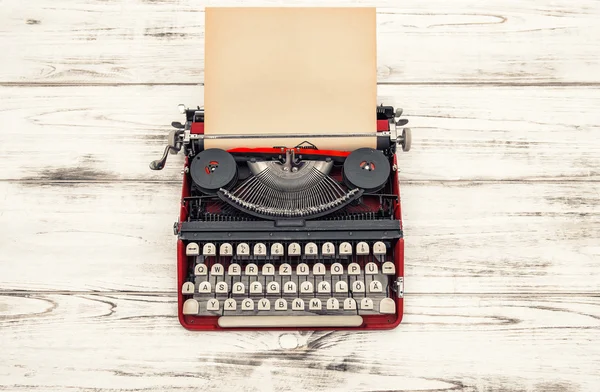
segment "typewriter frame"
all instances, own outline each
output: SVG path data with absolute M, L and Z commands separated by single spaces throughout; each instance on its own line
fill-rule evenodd
M 183 310 L 184 296 L 180 289 L 186 280 L 189 269 L 184 240 L 180 237 L 181 223 L 188 218 L 188 203 L 185 199 L 190 196 L 189 160 L 186 154 L 184 161 L 181 203 L 178 222 L 174 223 L 174 233 L 178 234 L 177 247 L 177 298 L 178 318 L 182 326 L 190 330 L 221 331 L 227 330 L 231 331 L 250 330 L 379 330 L 395 328 L 401 323 L 403 316 L 404 295 L 403 291 L 404 273 L 404 241 L 403 236 L 397 240 L 394 251 L 394 262 L 396 269 L 395 280 L 398 284 L 394 287 L 390 286 L 388 295 L 395 300 L 396 308 L 396 314 L 363 315 L 363 325 L 356 327 L 277 327 L 255 328 L 244 327 L 232 328 L 223 328 L 218 325 L 219 316 L 206 316 L 184 315 Z M 204 112 L 200 110 L 187 109 L 181 111 L 186 114 L 187 120 L 185 127 L 188 132 L 186 137 L 193 135 L 200 135 L 204 133 Z M 391 158 L 391 164 L 393 172 L 393 181 L 392 190 L 396 198 L 394 202 L 395 219 L 398 223 L 400 232 L 402 228 L 402 220 L 399 183 L 397 166 L 397 156 L 394 152 Z M 389 107 L 378 107 L 377 132 L 390 133 L 391 127 L 395 128 L 393 108 Z M 182 147 L 172 140 L 171 145 L 177 147 L 175 152 Z M 410 147 L 410 134 L 408 134 L 408 145 L 405 149 L 406 152 Z M 177 123 L 173 123 L 174 128 L 183 128 Z M 235 150 L 240 152 L 244 148 Z M 392 148 L 395 150 L 395 142 Z M 304 154 L 308 150 L 303 150 Z

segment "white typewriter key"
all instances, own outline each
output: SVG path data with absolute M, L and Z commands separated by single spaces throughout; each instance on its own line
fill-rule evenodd
M 236 310 L 237 308 L 237 304 L 235 300 L 231 298 L 227 299 L 226 299 L 224 303 L 224 310 L 229 311 Z
M 249 263 L 246 267 L 245 270 L 245 274 L 248 275 L 254 276 L 258 275 L 258 267 L 257 265 L 253 263 Z
M 230 264 L 228 268 L 228 275 L 235 276 L 240 276 L 241 274 L 241 267 L 239 264 L 233 263 L 234 264 Z
M 249 288 L 250 294 L 262 294 L 263 290 L 263 288 L 261 282 L 255 281 L 251 282 L 250 281 Z
M 365 292 L 365 285 L 363 281 L 357 281 L 359 280 L 352 282 L 352 291 L 355 292 Z
M 381 300 L 379 310 L 380 313 L 389 314 L 395 314 L 396 312 L 396 306 L 394 301 L 390 298 L 385 298 Z
M 396 271 L 395 270 L 395 265 L 391 262 L 388 261 L 388 262 L 383 263 L 382 268 L 382 273 L 388 275 L 394 275 Z
M 296 274 L 299 275 L 309 275 L 310 271 L 310 270 L 309 266 L 305 263 L 299 263 L 296 269 Z
M 185 282 L 182 286 L 182 294 L 194 294 L 195 287 L 193 282 Z
M 219 254 L 221 256 L 233 256 L 233 248 L 231 244 L 229 243 L 224 243 L 220 245 Z
M 385 255 L 387 251 L 384 243 L 380 241 L 376 242 L 375 242 L 373 246 L 373 254 L 377 256 L 378 255 Z
M 300 292 L 303 293 L 312 293 L 314 292 L 313 287 L 313 283 L 309 281 L 302 281 L 300 285 Z
M 359 242 L 356 246 L 356 254 L 359 255 L 368 255 L 369 253 L 369 247 L 368 243 L 364 242 Z
M 309 310 L 322 310 L 322 303 L 320 299 L 318 298 L 310 298 L 312 299 L 308 300 L 309 304 Z
M 186 246 L 186 255 L 189 256 L 198 256 L 199 254 L 199 247 L 197 243 L 192 243 L 194 242 L 190 243 Z
M 339 247 L 339 255 L 342 256 L 347 256 L 352 255 L 352 245 L 348 242 L 342 242 Z
M 267 263 L 263 265 L 262 270 L 262 275 L 271 276 L 273 276 L 275 273 L 275 268 L 272 263 Z
M 343 293 L 348 292 L 348 287 L 346 282 L 344 281 L 337 281 L 335 285 L 335 292 L 338 293 Z
M 360 303 L 360 309 L 363 310 L 373 310 L 373 303 L 372 299 L 368 298 L 363 298 Z
M 217 264 L 213 264 L 213 265 L 211 268 L 210 274 L 212 275 L 216 275 L 220 276 L 224 275 L 224 268 L 221 264 L 215 263 Z
M 327 301 L 326 306 L 327 310 L 339 310 L 339 301 L 335 298 L 329 298 Z
M 361 273 L 361 269 L 359 264 L 357 263 L 350 263 L 348 267 L 348 274 L 351 275 L 360 275 Z
M 266 287 L 267 291 L 267 294 L 279 294 L 280 292 L 280 287 L 279 282 L 272 281 L 272 282 L 267 283 Z
M 211 285 L 209 282 L 203 281 L 205 282 L 201 282 L 198 287 L 198 293 L 211 293 Z
M 378 268 L 377 264 L 373 262 L 370 262 L 365 265 L 365 270 L 366 274 L 377 274 L 378 272 Z
M 280 265 L 279 270 L 279 274 L 282 275 L 292 275 L 292 268 L 289 263 L 284 263 Z
M 280 243 L 273 243 L 271 247 L 271 256 L 283 256 L 284 254 L 284 248 L 282 244 Z
M 281 298 L 276 300 L 274 305 L 276 311 L 279 310 L 287 310 L 287 302 L 285 299 Z
M 293 293 L 297 293 L 297 287 L 296 283 L 292 281 L 289 281 L 283 284 L 283 292 L 287 294 Z
M 250 248 L 248 244 L 246 243 L 241 243 L 237 245 L 236 254 L 238 256 L 245 257 L 250 255 Z
M 315 263 L 313 267 L 313 274 L 316 275 L 325 275 L 326 273 L 326 269 L 324 264 L 322 263 Z
M 374 293 L 380 293 L 383 291 L 383 287 L 382 283 L 376 280 L 373 280 L 369 285 L 369 292 Z
M 258 301 L 258 310 L 270 310 L 270 302 L 268 299 L 264 298 L 263 298 L 259 300 Z
M 301 254 L 301 248 L 299 244 L 297 243 L 290 243 L 288 247 L 288 255 L 291 256 L 300 256 Z
M 292 310 L 301 311 L 302 311 L 305 309 L 305 305 L 303 299 L 297 298 L 292 301 Z
M 244 294 L 245 292 L 245 287 L 243 283 L 241 282 L 237 282 L 233 284 L 232 289 L 232 293 L 235 294 Z
M 220 294 L 226 294 L 229 292 L 228 289 L 228 284 L 225 282 L 217 282 L 215 285 L 215 293 Z
M 264 257 L 267 255 L 267 249 L 264 243 L 258 243 L 254 245 L 254 252 L 253 252 L 255 256 L 259 256 Z
M 305 256 L 312 257 L 316 257 L 318 254 L 318 248 L 316 244 L 312 242 L 310 242 L 305 245 L 305 253 L 304 251 Z
M 342 275 L 344 270 L 342 264 L 338 263 L 334 263 L 331 267 L 331 274 L 334 275 Z
M 203 247 L 203 252 L 202 252 L 204 256 L 216 256 L 216 246 L 212 243 L 205 243 Z
M 199 310 L 199 304 L 197 300 L 193 299 L 189 299 L 184 302 L 183 307 L 183 314 L 186 315 L 197 315 Z
M 343 306 L 344 304 L 344 310 L 355 310 L 357 309 L 356 305 L 356 301 L 352 298 L 346 298 L 344 301 Z
M 248 298 L 242 301 L 241 308 L 244 311 L 250 311 L 254 310 L 254 302 L 252 299 Z
M 331 287 L 329 282 L 327 281 L 322 281 L 318 283 L 317 288 L 318 293 L 330 293 L 331 291 Z
M 219 311 L 220 305 L 219 301 L 216 299 L 209 299 L 207 302 L 207 310 L 210 311 Z
M 325 256 L 334 256 L 335 254 L 335 248 L 334 244 L 330 242 L 327 242 L 322 245 L 322 255 Z
M 194 274 L 197 276 L 203 275 L 207 275 L 207 266 L 203 264 L 197 264 L 194 269 Z

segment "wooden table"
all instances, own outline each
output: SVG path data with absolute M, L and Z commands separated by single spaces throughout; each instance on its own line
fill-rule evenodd
M 0 390 L 29 391 L 256 391 L 516 391 L 561 392 L 600 391 L 600 2 L 591 0 L 394 1 L 328 1 L 328 5 L 378 5 L 378 72 L 382 102 L 403 107 L 413 129 L 413 151 L 399 155 L 406 241 L 406 316 L 399 329 L 383 332 L 288 332 L 192 333 L 181 328 L 176 318 L 175 241 L 171 228 L 177 214 L 182 156 L 172 156 L 163 172 L 150 172 L 147 164 L 161 154 L 170 122 L 181 120 L 176 104 L 202 105 L 204 1 L 174 1 L 10 0 L 0 3 L 0 124 L 0 201 Z M 251 1 L 255 5 L 274 5 L 277 1 Z M 319 2 L 296 0 L 292 3 L 305 6 Z M 238 5 L 249 2 L 229 0 L 223 4 Z

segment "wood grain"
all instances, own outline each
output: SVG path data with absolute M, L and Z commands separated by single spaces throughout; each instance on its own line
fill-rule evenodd
M 600 180 L 600 128 L 597 111 L 600 106 L 600 90 L 594 88 L 524 87 L 379 86 L 380 101 L 404 108 L 413 130 L 413 149 L 407 154 L 399 153 L 402 180 Z M 4 164 L 0 179 L 35 181 L 39 180 L 108 181 L 131 180 L 170 180 L 179 182 L 183 159 L 181 155 L 171 156 L 164 171 L 158 172 L 148 170 L 148 163 L 162 155 L 171 121 L 183 121 L 175 106 L 181 102 L 191 105 L 202 105 L 202 87 L 158 86 L 122 86 L 118 87 L 40 87 L 34 88 L 0 87 L 0 99 L 3 103 L 0 120 L 4 125 L 0 137 L 0 158 Z
M 412 182 L 401 187 L 406 243 L 406 293 L 599 293 L 600 182 L 560 182 L 552 183 Z M 0 238 L 0 286 L 3 290 L 62 291 L 115 290 L 139 292 L 175 292 L 175 237 L 172 232 L 173 221 L 177 220 L 180 184 L 149 182 L 126 182 L 88 183 L 66 182 L 16 183 L 0 182 L 0 190 L 5 208 L 0 218 L 4 233 Z
M 600 3 L 592 0 L 549 0 L 526 2 L 516 0 L 476 2 L 462 0 L 449 2 L 440 0 L 425 2 L 384 0 L 366 1 L 330 0 L 325 4 L 337 6 L 378 6 L 378 78 L 381 83 L 485 83 L 515 85 L 600 83 L 600 42 L 596 39 L 600 34 L 597 18 L 600 11 Z M 0 12 L 0 46 L 9 56 L 4 59 L 0 74 L 0 83 L 5 85 L 58 84 L 199 84 L 203 79 L 204 45 L 204 7 L 215 2 L 183 0 L 97 2 L 88 0 L 66 1 L 39 0 L 34 2 L 3 1 L 1 8 L 9 12 Z M 266 0 L 252 1 L 230 0 L 215 5 L 276 5 L 281 3 Z M 306 6 L 324 4 L 315 0 L 295 1 L 287 5 Z
M 339 332 L 263 332 L 191 333 L 180 327 L 176 317 L 174 296 L 100 293 L 93 295 L 33 294 L 32 295 L 0 295 L 0 389 L 54 391 L 71 390 L 94 391 L 228 390 L 242 388 L 247 391 L 269 390 L 274 391 L 539 391 L 549 392 L 596 391 L 600 380 L 600 297 L 550 296 L 543 298 L 526 296 L 436 295 L 408 296 L 405 320 L 397 330 L 373 333 Z

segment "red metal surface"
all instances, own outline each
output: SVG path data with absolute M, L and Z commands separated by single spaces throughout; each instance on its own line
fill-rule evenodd
M 284 149 L 280 148 L 249 148 L 244 147 L 240 148 L 236 148 L 228 150 L 229 153 L 235 154 L 258 155 L 279 155 L 283 154 L 287 150 L 293 150 L 297 154 L 314 155 L 318 156 L 331 157 L 339 157 L 343 158 L 347 157 L 350 153 L 350 151 L 328 150 L 322 150 L 307 148 L 288 148 Z
M 389 130 L 389 121 L 387 120 L 377 120 L 377 131 L 380 132 L 384 132 Z
M 193 134 L 204 134 L 204 122 L 193 122 L 192 124 L 191 122 L 190 133 Z

